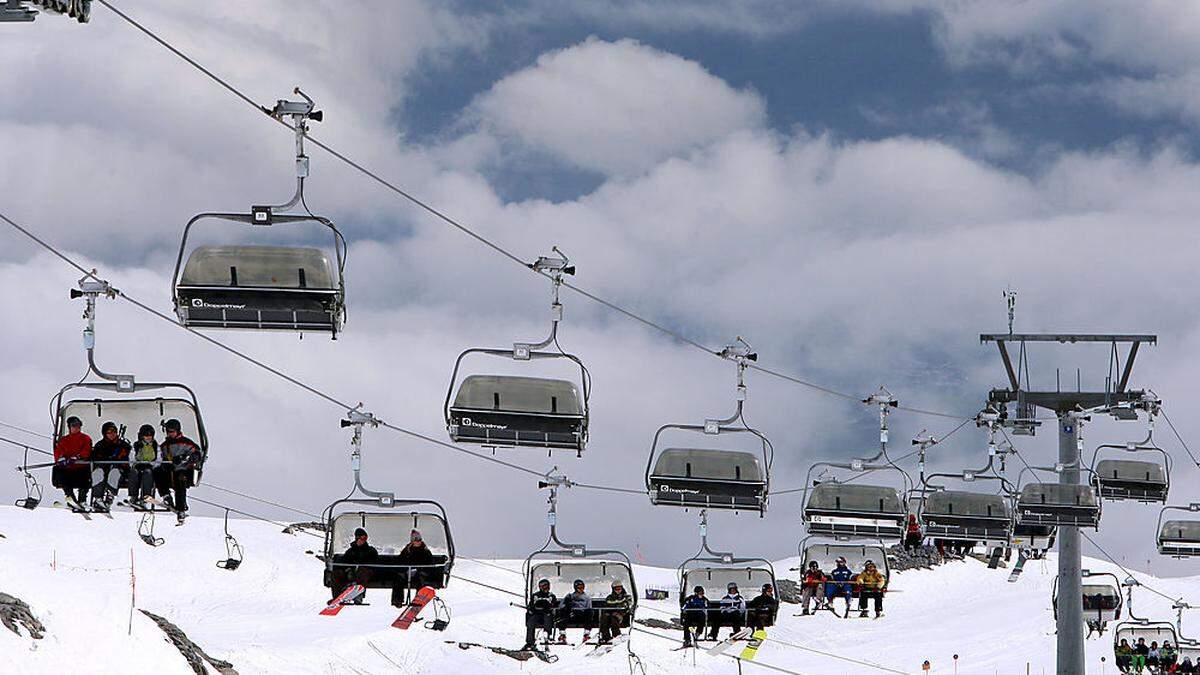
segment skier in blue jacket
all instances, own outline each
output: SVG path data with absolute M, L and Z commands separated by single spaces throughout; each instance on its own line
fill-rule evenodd
M 853 583 L 854 575 L 848 566 L 845 557 L 838 557 L 836 561 L 836 567 L 829 575 L 825 585 L 826 597 L 829 608 L 833 610 L 832 600 L 836 597 L 844 597 L 846 601 L 846 610 L 845 617 L 849 616 L 853 591 Z
M 684 628 L 684 646 L 691 646 L 703 632 L 708 623 L 709 601 L 705 595 L 705 588 L 697 584 L 694 588 L 694 593 L 686 598 L 682 605 L 681 614 L 682 624 Z

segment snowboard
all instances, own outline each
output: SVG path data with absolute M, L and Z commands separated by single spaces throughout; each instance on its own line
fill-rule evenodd
M 406 608 L 392 624 L 393 627 L 403 630 L 408 629 L 416 619 L 423 607 L 431 601 L 436 595 L 436 590 L 427 586 L 420 589 Z
M 722 654 L 729 649 L 736 640 L 744 639 L 748 637 L 751 633 L 750 629 L 743 629 L 736 632 L 729 637 L 716 643 L 716 644 L 706 650 L 707 653 L 714 656 Z
M 1023 570 L 1023 566 L 1029 558 L 1026 556 L 1023 550 L 1019 552 L 1018 559 L 1011 572 L 1008 578 L 1009 583 L 1015 583 Z
M 461 649 L 466 650 L 473 647 L 486 649 L 494 653 L 504 655 L 519 661 L 524 662 L 536 657 L 548 663 L 553 663 L 557 661 L 558 657 L 541 650 L 517 650 L 471 642 L 455 641 L 445 641 L 449 644 L 455 644 Z
M 755 657 L 759 648 L 767 638 L 767 632 L 763 629 L 757 629 L 751 635 L 749 643 L 743 650 L 740 656 L 742 660 L 752 661 Z
M 320 611 L 320 615 L 329 616 L 334 616 L 338 614 L 345 605 L 350 603 L 364 594 L 366 589 L 362 586 L 358 584 L 351 584 L 340 594 L 328 603 L 326 607 Z
M 993 550 L 988 559 L 988 563 L 987 564 L 989 569 L 998 569 L 1003 553 L 1003 548 L 998 547 Z
M 623 634 L 614 638 L 607 644 L 599 644 L 590 652 L 585 654 L 585 658 L 597 658 L 609 653 L 616 647 L 622 644 L 628 640 L 628 634 Z

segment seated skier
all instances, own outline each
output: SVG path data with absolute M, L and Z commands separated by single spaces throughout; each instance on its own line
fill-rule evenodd
M 1134 652 L 1133 647 L 1129 644 L 1127 639 L 1122 638 L 1117 646 L 1114 648 L 1115 664 L 1119 671 L 1123 673 L 1128 673 L 1132 668 L 1132 664 Z
M 886 579 L 878 570 L 872 560 L 866 560 L 863 572 L 858 576 L 859 590 L 859 603 L 860 617 L 866 618 L 867 614 L 867 605 L 869 598 L 874 601 L 875 618 L 879 618 L 882 614 L 882 604 Z
M 721 598 L 716 616 L 711 622 L 709 636 L 710 640 L 717 640 L 720 626 L 730 626 L 735 634 L 743 628 L 746 611 L 746 604 L 744 599 L 740 594 L 736 583 L 730 582 L 727 587 L 727 594 Z
M 412 565 L 412 567 L 401 567 L 398 571 L 392 594 L 392 604 L 397 607 L 405 607 L 404 590 L 410 588 L 419 589 L 427 584 L 432 572 L 431 567 L 434 563 L 433 554 L 425 544 L 419 530 L 413 529 L 410 533 L 410 541 L 397 556 L 397 562 L 401 565 Z
M 633 602 L 632 598 L 625 590 L 621 581 L 613 581 L 611 586 L 612 591 L 605 599 L 603 604 L 600 608 L 599 622 L 600 626 L 600 644 L 609 644 L 614 637 L 621 635 L 621 627 L 629 615 Z
M 681 621 L 684 631 L 684 646 L 692 646 L 697 639 L 704 634 L 704 630 L 708 623 L 709 601 L 705 596 L 705 590 L 703 586 L 698 585 L 693 588 L 693 594 L 684 599 L 681 609 Z
M 91 480 L 88 462 L 91 454 L 93 444 L 91 438 L 82 432 L 82 422 L 78 417 L 70 416 L 66 422 L 68 433 L 57 440 L 53 451 L 55 463 L 52 470 L 52 485 L 63 490 L 67 503 L 73 503 L 73 508 L 87 508 L 87 495 L 91 488 Z
M 546 632 L 548 642 L 555 625 L 554 617 L 558 606 L 558 599 L 550 590 L 551 586 L 548 579 L 541 579 L 538 583 L 538 590 L 533 593 L 529 604 L 526 608 L 526 642 L 522 650 L 527 651 L 536 649 L 536 631 L 540 629 Z
M 130 444 L 122 438 L 116 424 L 110 420 L 101 425 L 102 438 L 93 445 L 90 459 L 93 467 L 91 479 L 92 487 L 92 497 L 91 506 L 94 511 L 105 512 L 109 510 L 116 494 L 125 476 L 131 449 Z
M 810 615 L 810 604 L 815 598 L 817 603 L 817 609 L 819 609 L 822 601 L 821 588 L 825 581 L 825 574 L 821 571 L 818 561 L 814 560 L 809 562 L 808 569 L 804 571 L 801 590 L 803 607 L 802 611 L 802 615 Z
M 160 451 L 163 462 L 159 467 L 156 477 L 156 484 L 160 495 L 169 506 L 176 511 L 178 521 L 182 523 L 188 509 L 186 498 L 187 489 L 195 484 L 196 474 L 203 461 L 202 451 L 195 442 L 183 435 L 180 420 L 170 418 L 164 425 L 166 438 L 160 446 Z M 172 500 L 171 491 L 175 494 Z
M 774 624 L 780 601 L 774 596 L 774 588 L 770 583 L 762 585 L 761 594 L 747 603 L 747 623 L 753 629 L 761 629 Z
M 354 540 L 342 555 L 341 560 L 336 562 L 331 572 L 331 582 L 330 586 L 332 598 L 337 598 L 352 583 L 356 583 L 365 587 L 370 581 L 374 575 L 374 570 L 371 565 L 377 562 L 379 555 L 377 550 L 368 543 L 368 533 L 361 527 L 354 531 Z M 355 601 L 361 603 L 365 598 L 365 593 Z
M 154 428 L 149 424 L 144 424 L 139 428 L 138 439 L 134 443 L 129 459 L 130 467 L 127 480 L 129 499 L 130 504 L 139 509 L 144 508 L 146 503 L 153 498 L 154 489 L 153 480 L 153 472 L 160 463 L 159 448 L 155 436 Z
M 586 593 L 586 587 L 584 581 L 576 578 L 573 583 L 573 592 L 563 597 L 559 613 L 558 626 L 560 644 L 566 642 L 566 636 L 565 632 L 568 625 L 579 626 L 584 629 L 583 642 L 587 643 L 590 639 L 590 632 L 595 623 L 594 611 L 592 598 Z
M 845 617 L 849 616 L 853 594 L 854 574 L 847 565 L 846 557 L 837 557 L 835 569 L 829 574 L 825 583 L 825 589 L 826 601 L 830 609 L 833 610 L 833 598 L 838 597 L 844 597 L 846 601 L 846 608 Z

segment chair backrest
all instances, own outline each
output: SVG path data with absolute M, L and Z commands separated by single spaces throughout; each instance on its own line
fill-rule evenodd
M 578 389 L 574 383 L 567 380 L 503 375 L 471 375 L 463 379 L 454 398 L 453 408 L 545 414 L 582 415 L 582 406 Z
M 1196 520 L 1169 520 L 1164 522 L 1160 530 L 1159 537 L 1161 540 L 1171 542 L 1200 543 L 1200 521 Z
M 425 544 L 434 555 L 448 556 L 450 548 L 447 536 L 447 526 L 440 516 L 431 513 L 393 512 L 356 512 L 340 513 L 334 517 L 330 540 L 331 554 L 342 554 L 354 540 L 354 531 L 360 527 L 367 531 L 369 543 L 382 555 L 397 555 L 409 543 L 411 531 L 415 529 L 419 531 Z
M 205 449 L 206 443 L 200 424 L 198 412 L 191 401 L 178 398 L 146 398 L 121 399 L 73 399 L 64 403 L 57 417 L 56 435 L 61 437 L 67 433 L 67 419 L 72 416 L 79 418 L 83 424 L 82 431 L 90 436 L 94 443 L 102 438 L 101 427 L 105 422 L 113 421 L 119 428 L 124 427 L 124 438 L 131 443 L 136 442 L 139 428 L 144 424 L 150 424 L 155 429 L 155 439 L 161 444 L 165 438 L 163 424 L 171 418 L 180 420 L 182 433 Z
M 855 483 L 824 482 L 813 487 L 804 510 L 841 511 L 883 515 L 896 517 L 905 515 L 907 511 L 901 491 L 892 487 Z
M 527 593 L 537 589 L 538 582 L 542 579 L 550 580 L 551 590 L 560 600 L 566 595 L 574 592 L 573 583 L 577 578 L 585 583 L 585 591 L 593 600 L 606 598 L 612 591 L 611 583 L 619 581 L 637 603 L 631 568 L 622 562 L 607 560 L 572 560 L 570 561 L 539 561 L 530 565 Z
M 770 570 L 762 567 L 733 565 L 728 567 L 718 566 L 706 566 L 685 568 L 682 575 L 680 594 L 681 599 L 691 595 L 693 588 L 698 585 L 704 587 L 706 597 L 711 601 L 716 602 L 727 593 L 728 583 L 736 583 L 740 593 L 747 601 L 759 595 L 764 584 L 775 584 L 775 580 Z M 776 598 L 779 591 L 776 587 Z
M 1164 466 L 1155 462 L 1132 460 L 1102 459 L 1097 463 L 1095 473 L 1100 481 L 1144 482 L 1154 484 L 1166 484 L 1166 474 Z
M 926 516 L 953 516 L 1000 519 L 1004 520 L 1011 519 L 1011 508 L 1008 500 L 1004 495 L 947 490 L 940 490 L 927 494 L 922 511 Z
M 333 265 L 328 254 L 317 248 L 297 247 L 235 245 L 231 246 L 200 246 L 191 252 L 184 267 L 179 284 L 183 286 L 220 286 L 292 289 L 301 287 L 316 290 L 333 290 L 337 288 Z M 301 286 L 301 269 L 303 273 L 303 286 Z
M 1098 508 L 1099 503 L 1095 490 L 1089 485 L 1083 484 L 1037 483 L 1026 484 L 1022 489 L 1018 501 L 1018 507 L 1031 507 L 1036 508 L 1040 506 L 1071 508 L 1075 507 L 1092 508 Z
M 758 456 L 751 452 L 727 450 L 684 448 L 667 448 L 660 453 L 654 465 L 650 478 L 694 478 L 710 480 L 748 482 L 763 482 L 761 462 Z

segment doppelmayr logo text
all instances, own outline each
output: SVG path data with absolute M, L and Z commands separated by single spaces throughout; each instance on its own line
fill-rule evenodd
M 460 422 L 460 425 L 478 427 L 483 428 L 500 429 L 502 430 L 507 429 L 507 425 L 487 423 L 482 423 L 476 422 L 469 418 L 464 417 Z
M 221 304 L 209 303 L 199 298 L 194 298 L 191 302 L 192 307 L 203 308 L 226 309 L 245 309 L 246 305 L 242 304 Z

